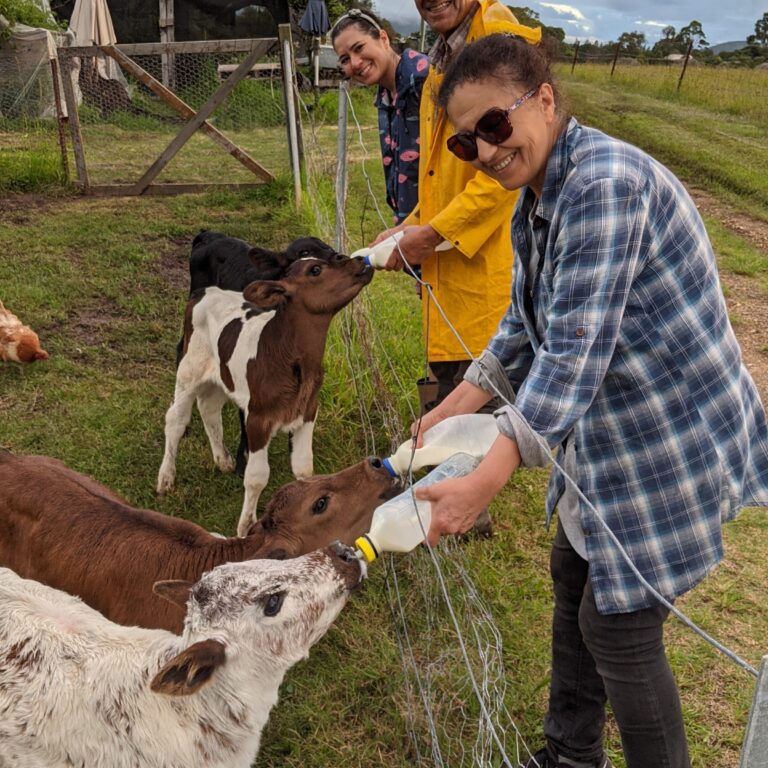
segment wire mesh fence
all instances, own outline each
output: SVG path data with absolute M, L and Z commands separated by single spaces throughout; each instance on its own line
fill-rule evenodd
M 38 119 L 52 119 L 56 117 L 56 102 L 47 36 L 43 35 L 25 40 L 12 38 L 0 47 L 0 121 L 26 121 Z M 65 39 L 62 35 L 51 36 L 52 44 L 63 43 Z
M 532 756 L 517 727 L 519 697 L 508 687 L 502 638 L 489 599 L 473 583 L 474 556 L 461 543 L 445 540 L 438 549 L 416 551 L 406 558 L 386 557 L 383 562 L 391 622 L 386 631 L 394 638 L 402 661 L 402 684 L 392 702 L 407 730 L 409 764 L 421 767 L 524 766 Z M 324 94 L 317 103 L 304 99 L 305 182 L 310 216 L 319 236 L 337 235 L 350 251 L 363 244 L 370 227 L 381 230 L 392 225 L 391 212 L 385 201 L 383 175 L 372 89 L 344 87 Z M 377 332 L 379 312 L 385 311 L 364 295 L 341 315 L 339 332 L 348 353 L 345 380 L 351 382 L 359 408 L 359 424 L 366 437 L 366 452 L 386 456 L 404 439 L 416 414 L 407 394 L 416 392 L 411 379 L 403 380 L 395 362 L 401 340 L 381 337 Z M 345 169 L 355 176 L 350 185 L 339 172 Z M 382 445 L 381 434 L 391 441 Z

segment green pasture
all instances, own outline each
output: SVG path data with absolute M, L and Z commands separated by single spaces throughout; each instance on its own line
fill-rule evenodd
M 242 498 L 241 479 L 216 471 L 197 413 L 179 451 L 177 487 L 161 501 L 153 496 L 163 446 L 163 416 L 173 394 L 174 358 L 187 286 L 187 260 L 191 239 L 201 227 L 223 231 L 261 245 L 277 248 L 301 233 L 322 233 L 309 221 L 310 201 L 296 214 L 288 178 L 247 193 L 214 193 L 166 198 L 88 199 L 70 194 L 56 178 L 45 177 L 45 195 L 14 193 L 37 188 L 30 156 L 57 136 L 44 128 L 23 137 L 6 124 L 0 125 L 0 186 L 6 169 L 15 167 L 24 184 L 6 186 L 0 197 L 0 299 L 37 330 L 51 360 L 24 368 L 10 364 L 0 367 L 0 446 L 14 451 L 50 455 L 110 486 L 136 505 L 187 518 L 221 533 L 233 533 Z M 417 695 L 409 694 L 389 602 L 393 568 L 409 615 L 409 628 L 419 664 L 440 670 L 436 713 L 448 766 L 471 766 L 471 731 L 465 724 L 478 707 L 464 689 L 456 641 L 444 608 L 425 611 L 418 597 L 431 572 L 426 552 L 418 551 L 373 565 L 365 590 L 352 600 L 329 633 L 287 677 L 263 738 L 257 768 L 357 768 L 362 765 L 429 766 L 430 737 Z M 326 374 L 315 441 L 316 471 L 332 473 L 373 452 L 385 453 L 405 436 L 415 398 L 413 383 L 423 370 L 418 300 L 406 276 L 379 274 L 357 301 L 365 316 L 349 310 L 334 321 L 326 352 Z M 551 534 L 543 526 L 544 471 L 519 471 L 490 509 L 497 529 L 492 540 L 470 540 L 445 556 L 461 560 L 494 618 L 502 643 L 507 686 L 504 703 L 531 749 L 539 748 L 548 684 L 551 599 L 547 567 Z M 765 126 L 749 114 L 728 115 L 654 94 L 631 93 L 612 84 L 570 79 L 565 71 L 561 83 L 577 116 L 663 155 L 685 179 L 751 213 L 765 208 Z M 737 765 L 755 680 L 674 619 L 668 623 L 667 646 L 680 685 L 694 767 L 729 768 Z M 714 575 L 678 603 L 696 622 L 756 667 L 768 648 L 764 564 L 768 551 L 768 522 L 763 511 L 748 510 L 726 528 L 726 558 Z M 364 153 L 352 135 L 347 225 L 354 248 L 381 228 L 359 162 Z M 724 270 L 749 275 L 763 286 L 766 255 L 716 221 L 711 233 Z M 325 95 L 311 109 L 325 118 L 309 143 L 318 167 L 334 147 L 335 96 Z M 105 165 L 125 159 L 109 157 L 110 137 L 129 130 L 137 154 L 156 140 L 137 126 L 109 125 L 96 143 Z M 718 150 L 730 160 L 722 172 L 696 154 L 707 142 L 697 120 L 727 134 Z M 290 478 L 286 438 L 275 438 L 271 453 L 272 476 L 264 497 Z M 225 154 L 201 136 L 185 170 L 215 167 Z M 356 94 L 368 155 L 375 160 L 378 152 L 371 110 Z M 284 140 L 284 129 L 265 127 L 242 138 L 261 150 Z M 615 726 L 609 720 L 608 749 L 616 767 L 624 767 Z M 234 448 L 238 434 L 235 413 L 226 409 L 227 442 Z M 366 163 L 378 200 L 384 198 L 377 162 Z M 391 400 L 400 426 L 387 422 L 380 405 Z M 448 587 L 459 606 L 466 592 L 452 581 Z M 329 184 L 315 185 L 329 195 Z
M 636 59 L 634 65 L 618 62 L 611 77 L 611 64 L 577 64 L 571 73 L 571 64 L 559 64 L 557 69 L 560 76 L 570 81 L 602 86 L 609 85 L 613 88 L 675 103 L 684 106 L 699 108 L 708 112 L 728 114 L 761 126 L 763 139 L 768 131 L 768 71 L 755 69 L 694 66 L 687 67 L 681 82 L 682 67 L 676 66 L 638 64 Z
M 610 67 L 603 65 L 578 65 L 571 75 L 569 66 L 561 65 L 557 70 L 560 85 L 574 114 L 583 122 L 602 129 L 641 147 L 663 162 L 689 184 L 707 189 L 759 219 L 768 220 L 768 104 L 768 72 L 753 70 L 732 70 L 691 68 L 679 93 L 670 77 L 679 70 L 645 66 L 617 69 L 613 79 L 609 78 Z

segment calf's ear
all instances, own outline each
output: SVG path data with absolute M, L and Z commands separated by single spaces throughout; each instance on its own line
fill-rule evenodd
M 153 592 L 157 595 L 185 609 L 189 597 L 193 582 L 182 580 L 167 580 L 155 582 L 153 586 Z
M 243 292 L 244 299 L 263 309 L 270 309 L 275 308 L 287 301 L 287 290 L 283 283 L 278 281 L 255 281 L 246 286 Z
M 163 666 L 155 676 L 150 685 L 152 691 L 173 696 L 183 696 L 193 694 L 210 681 L 217 668 L 223 665 L 226 659 L 225 646 L 217 640 L 206 640 L 195 643 L 184 650 Z
M 248 255 L 251 262 L 260 273 L 268 274 L 276 269 L 281 270 L 288 264 L 283 253 L 269 250 L 259 247 L 252 247 Z

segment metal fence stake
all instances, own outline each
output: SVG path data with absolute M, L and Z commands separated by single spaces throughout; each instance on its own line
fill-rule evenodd
M 768 654 L 762 659 L 747 727 L 740 760 L 739 768 L 768 768 Z

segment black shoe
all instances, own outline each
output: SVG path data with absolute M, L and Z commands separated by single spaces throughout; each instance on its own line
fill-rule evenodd
M 487 509 L 486 507 L 480 514 L 474 524 L 470 532 L 479 537 L 484 538 L 491 538 L 493 535 L 493 524 Z
M 612 764 L 605 754 L 598 761 L 586 762 L 573 760 L 559 756 L 551 748 L 545 747 L 532 756 L 526 765 L 526 768 L 613 768 Z

